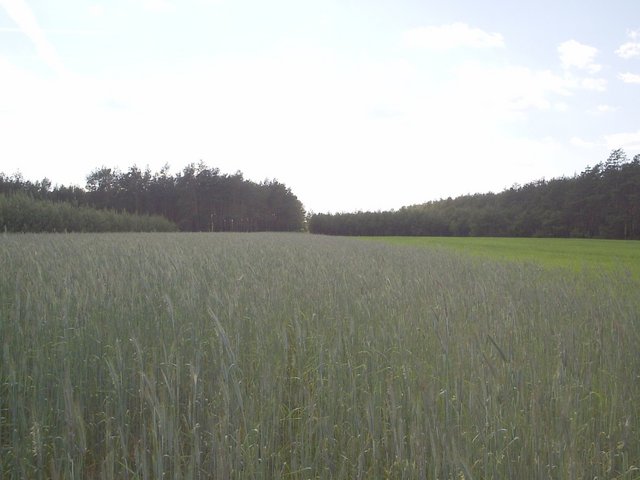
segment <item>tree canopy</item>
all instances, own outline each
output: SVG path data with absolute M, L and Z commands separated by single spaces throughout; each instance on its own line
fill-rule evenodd
M 629 160 L 624 151 L 619 149 L 612 152 L 608 159 L 570 178 L 565 177 L 532 182 L 522 186 L 516 185 L 497 194 L 491 193 L 460 196 L 402 208 L 396 211 L 365 212 L 311 215 L 308 229 L 313 233 L 346 235 L 501 236 L 595 237 L 621 239 L 640 239 L 640 154 Z
M 125 171 L 114 168 L 102 167 L 91 172 L 86 178 L 86 187 L 64 186 L 52 187 L 49 179 L 33 182 L 26 180 L 19 174 L 11 176 L 0 174 L 0 193 L 9 194 L 21 191 L 34 199 L 69 202 L 78 206 L 85 206 L 143 215 L 160 215 L 174 223 L 183 231 L 298 231 L 304 228 L 305 213 L 301 203 L 288 187 L 274 179 L 257 183 L 245 179 L 242 173 L 225 174 L 202 163 L 187 165 L 182 171 L 174 175 L 170 174 L 168 165 L 155 173 L 134 166 Z

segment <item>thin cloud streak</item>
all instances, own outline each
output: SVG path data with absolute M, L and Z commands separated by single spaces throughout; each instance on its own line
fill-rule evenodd
M 464 23 L 458 22 L 448 25 L 419 27 L 407 31 L 403 34 L 402 43 L 405 48 L 420 48 L 436 50 L 440 51 L 457 48 L 493 48 L 505 46 L 503 36 L 499 33 L 489 33 L 477 28 L 471 27 Z
M 635 151 L 640 150 L 640 130 L 634 132 L 626 132 L 607 135 L 605 137 L 606 144 L 608 145 L 609 149 L 613 149 L 622 148 L 628 151 Z
M 39 56 L 54 70 L 59 74 L 64 74 L 66 70 L 55 49 L 46 37 L 31 9 L 24 0 L 0 0 L 0 6 L 3 7 L 9 16 L 17 25 L 22 32 L 29 37 L 35 46 Z
M 620 73 L 618 77 L 619 79 L 625 83 L 636 84 L 640 84 L 640 75 L 626 72 L 628 73 Z
M 89 29 L 40 29 L 44 34 L 65 35 L 97 35 L 104 34 L 107 33 L 99 30 Z M 0 33 L 24 33 L 23 29 L 16 27 L 0 27 Z

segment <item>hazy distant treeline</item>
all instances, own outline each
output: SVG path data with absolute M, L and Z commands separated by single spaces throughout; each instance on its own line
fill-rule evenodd
M 142 215 L 156 215 L 161 216 L 176 224 L 181 231 L 295 231 L 303 229 L 305 214 L 301 203 L 288 187 L 274 180 L 257 183 L 244 179 L 242 173 L 238 172 L 232 175 L 221 174 L 219 170 L 200 163 L 189 165 L 176 175 L 168 174 L 168 166 L 156 173 L 133 166 L 126 171 L 104 167 L 88 174 L 85 188 L 73 186 L 53 186 L 48 179 L 32 182 L 24 179 L 19 175 L 7 176 L 0 173 L 0 193 L 9 194 L 21 192 L 34 199 L 70 203 L 76 206 L 84 206 Z
M 517 185 L 498 194 L 493 193 L 469 195 L 404 208 L 394 211 L 329 214 L 315 214 L 309 220 L 309 230 L 313 233 L 340 235 L 413 235 L 440 236 L 519 236 L 592 237 L 623 239 L 640 239 L 640 154 L 629 160 L 624 151 L 619 149 L 612 152 L 608 159 L 572 177 L 537 181 L 521 186 Z

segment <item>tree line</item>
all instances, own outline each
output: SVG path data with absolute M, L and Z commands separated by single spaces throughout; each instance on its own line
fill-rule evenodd
M 36 199 L 23 192 L 19 192 L 9 195 L 0 195 L 0 229 L 6 232 L 152 232 L 168 232 L 177 230 L 177 226 L 172 222 L 161 216 L 138 215 L 125 212 L 121 213 L 105 209 L 100 210 L 85 206 L 75 206 L 67 202 L 55 202 L 48 200 Z
M 154 173 L 148 168 L 144 170 L 134 166 L 125 171 L 104 167 L 92 171 L 86 178 L 86 187 L 57 185 L 53 188 L 50 179 L 33 182 L 26 180 L 19 174 L 8 176 L 0 173 L 0 194 L 23 193 L 34 199 L 69 203 L 73 205 L 112 210 L 131 214 L 161 216 L 174 223 L 182 231 L 298 231 L 303 229 L 305 222 L 305 213 L 301 203 L 288 187 L 274 179 L 258 183 L 246 180 L 240 171 L 233 174 L 223 174 L 216 168 L 212 168 L 202 163 L 190 164 L 177 174 L 170 174 L 168 165 Z
M 392 235 L 457 236 L 572 237 L 626 239 L 640 239 L 640 154 L 630 160 L 622 149 L 612 151 L 608 159 L 573 176 L 532 182 L 525 185 L 515 185 L 501 192 L 460 196 L 389 211 L 325 214 L 314 214 L 309 219 L 309 231 L 313 233 L 336 235 Z

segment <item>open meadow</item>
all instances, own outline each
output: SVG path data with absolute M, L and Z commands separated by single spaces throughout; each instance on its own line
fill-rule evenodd
M 0 234 L 0 478 L 96 478 L 113 479 L 206 478 L 369 479 L 374 478 L 479 479 L 635 479 L 640 477 L 640 286 L 635 274 L 611 268 L 555 269 L 532 262 L 503 262 L 486 255 L 470 256 L 454 250 L 300 234 L 161 234 Z

